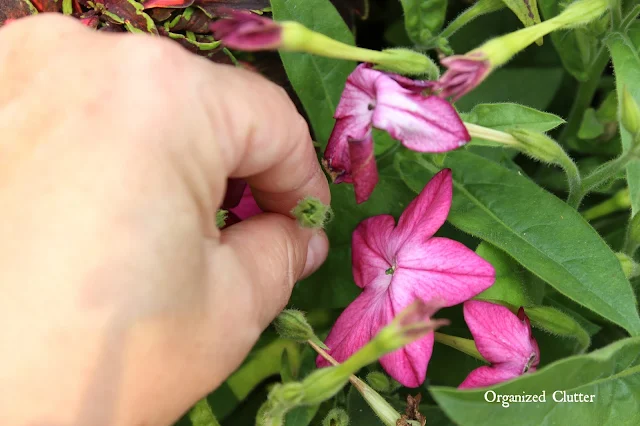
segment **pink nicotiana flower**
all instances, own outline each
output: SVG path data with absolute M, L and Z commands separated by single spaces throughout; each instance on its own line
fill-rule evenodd
M 470 140 L 470 136 L 454 108 L 446 101 L 436 96 L 424 96 L 421 92 L 435 84 L 430 81 L 417 81 L 372 69 L 370 64 L 360 64 L 348 78 L 340 101 L 334 116 L 337 120 L 324 154 L 325 167 L 331 175 L 335 183 L 353 183 L 357 202 L 361 203 L 368 199 L 378 181 L 378 174 L 375 161 L 372 134 L 372 127 L 384 130 L 406 147 L 414 151 L 435 153 L 453 150 L 463 145 Z
M 259 16 L 253 13 L 230 10 L 226 12 L 230 16 L 224 19 L 220 19 L 212 23 L 210 27 L 216 39 L 221 41 L 226 46 L 235 49 L 247 51 L 255 51 L 273 49 L 277 49 L 282 43 L 282 27 L 273 20 Z
M 250 188 L 243 179 L 229 179 L 227 183 L 227 190 L 221 208 L 228 210 L 225 226 L 229 226 L 256 215 L 262 213 L 262 211 L 256 202 L 252 195 Z
M 330 354 L 341 363 L 365 344 L 400 311 L 417 299 L 427 302 L 435 300 L 442 306 L 452 306 L 469 299 L 491 286 L 495 278 L 495 271 L 491 265 L 462 244 L 452 240 L 433 236 L 446 220 L 452 200 L 452 185 L 451 170 L 445 169 L 435 175 L 418 196 L 407 207 L 396 224 L 394 218 L 389 215 L 374 216 L 361 222 L 353 233 L 352 244 L 352 259 L 355 284 L 365 289 L 344 311 L 337 320 L 326 341 Z M 405 386 L 416 387 L 424 381 L 434 341 L 433 333 L 383 357 L 380 361 L 385 370 L 394 378 Z M 317 361 L 318 366 L 327 366 L 326 361 L 319 357 Z
M 438 81 L 435 87 L 440 90 L 439 96 L 446 98 L 451 97 L 454 102 L 473 89 L 485 79 L 492 69 L 490 62 L 484 59 L 484 55 L 480 53 L 472 53 L 465 55 L 456 55 L 444 58 L 440 60 L 441 64 L 448 68 Z
M 534 372 L 539 363 L 540 353 L 536 340 L 533 338 L 529 319 L 521 306 L 516 316 L 505 306 L 483 301 L 470 300 L 464 303 L 463 307 L 465 320 L 474 338 L 477 349 L 480 353 L 492 365 L 479 367 L 471 372 L 458 388 L 464 389 L 490 386 L 519 376 L 528 372 Z

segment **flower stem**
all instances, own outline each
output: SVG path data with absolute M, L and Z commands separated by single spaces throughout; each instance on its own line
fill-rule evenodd
M 570 204 L 573 208 L 578 208 L 584 196 L 608 182 L 623 170 L 630 161 L 636 158 L 635 150 L 630 149 L 617 158 L 603 164 L 583 179 L 580 190 L 577 195 Z
M 575 163 L 563 149 L 564 155 L 558 158 L 559 165 L 563 168 L 567 177 L 569 193 L 568 195 L 567 202 L 570 206 L 579 202 L 578 197 L 580 196 L 581 188 L 581 176 L 578 168 Z
M 504 145 L 511 146 L 518 149 L 521 145 L 519 141 L 514 137 L 508 133 L 485 127 L 478 125 L 472 123 L 464 122 L 465 127 L 471 136 L 500 143 Z
M 609 55 L 606 49 L 602 48 L 591 66 L 587 80 L 579 83 L 578 89 L 567 120 L 567 123 L 559 137 L 559 142 L 563 145 L 575 146 L 574 140 L 580 127 L 584 113 L 591 105 L 592 100 L 600 82 L 600 77 L 609 61 Z
M 457 17 L 437 36 L 443 38 L 448 38 L 461 28 L 479 16 L 499 10 L 505 7 L 505 3 L 501 0 L 479 0 L 470 7 L 465 10 Z
M 466 354 L 475 358 L 483 362 L 488 363 L 482 356 L 477 349 L 475 343 L 472 339 L 468 339 L 449 335 L 438 332 L 435 332 L 435 341 L 448 346 Z
M 628 209 L 631 207 L 629 189 L 625 188 L 617 193 L 612 197 L 599 204 L 592 207 L 582 213 L 584 218 L 589 221 L 603 217 L 615 212 Z

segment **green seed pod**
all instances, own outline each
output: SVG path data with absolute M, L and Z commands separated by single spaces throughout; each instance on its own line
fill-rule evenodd
M 333 213 L 330 206 L 324 204 L 318 199 L 314 197 L 306 197 L 301 200 L 291 212 L 293 216 L 297 219 L 300 226 L 307 228 L 322 228 L 331 220 Z
M 366 376 L 366 380 L 369 385 L 376 391 L 385 393 L 389 392 L 391 388 L 391 384 L 389 379 L 384 373 L 375 371 L 370 373 Z
M 322 423 L 322 426 L 348 426 L 350 422 L 349 416 L 345 410 L 341 408 L 334 408 L 328 412 Z

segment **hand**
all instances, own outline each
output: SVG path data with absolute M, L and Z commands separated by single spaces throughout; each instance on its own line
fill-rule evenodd
M 329 245 L 323 232 L 300 228 L 288 213 L 303 196 L 311 195 L 329 203 L 328 184 L 318 165 L 307 126 L 283 90 L 252 72 L 210 63 L 187 52 L 170 41 L 146 36 L 98 34 L 65 17 L 45 15 L 18 21 L 0 30 L 0 379 L 0 423 L 7 425 L 167 425 L 179 417 L 191 404 L 221 383 L 241 362 L 262 331 L 286 303 L 295 280 L 316 270 L 325 258 Z M 215 225 L 215 212 L 223 199 L 227 177 L 245 177 L 264 213 L 219 232 Z

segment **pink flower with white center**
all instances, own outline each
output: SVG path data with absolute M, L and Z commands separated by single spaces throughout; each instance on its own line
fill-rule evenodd
M 456 55 L 444 58 L 440 60 L 441 64 L 448 68 L 448 69 L 437 82 L 435 88 L 441 90 L 439 96 L 446 98 L 451 97 L 454 102 L 472 90 L 484 80 L 493 69 L 489 60 L 485 60 L 485 55 L 480 52 L 472 52 L 465 55 Z
M 507 308 L 501 305 L 483 301 L 470 300 L 464 303 L 463 307 L 465 320 L 474 338 L 477 349 L 484 358 L 491 363 L 491 366 L 482 366 L 472 371 L 458 388 L 464 389 L 490 386 L 512 379 L 528 372 L 534 372 L 539 363 L 540 353 L 536 340 L 532 336 L 530 321 L 521 306 L 516 316 Z
M 417 299 L 427 302 L 434 300 L 441 306 L 453 306 L 473 297 L 493 285 L 496 273 L 491 265 L 462 244 L 452 240 L 433 236 L 446 220 L 452 200 L 452 179 L 450 169 L 445 169 L 435 175 L 418 196 L 407 207 L 396 224 L 394 218 L 389 215 L 376 216 L 362 221 L 353 233 L 352 246 L 352 259 L 355 284 L 365 289 L 344 311 L 338 319 L 325 342 L 331 355 L 341 363 L 365 344 L 400 311 Z M 417 387 L 424 381 L 429 360 L 433 349 L 434 335 L 430 334 L 380 359 L 381 364 L 392 377 L 407 387 Z M 320 356 L 317 361 L 318 366 L 328 365 Z
M 255 51 L 275 49 L 279 48 L 282 43 L 282 27 L 273 20 L 259 16 L 254 13 L 228 10 L 229 17 L 215 21 L 209 26 L 215 38 L 221 41 L 226 46 L 235 49 L 247 51 Z
M 446 101 L 436 96 L 425 96 L 420 93 L 436 83 L 429 81 L 415 81 L 398 75 L 386 73 L 372 69 L 370 64 L 360 64 L 348 78 L 340 101 L 334 116 L 337 120 L 324 154 L 324 164 L 335 183 L 353 183 L 357 202 L 361 203 L 368 199 L 378 181 L 378 174 L 375 161 L 372 134 L 372 127 L 383 129 L 409 149 L 420 152 L 445 152 L 458 148 L 470 140 L 470 136 L 454 108 Z

